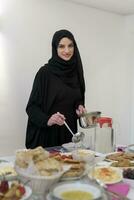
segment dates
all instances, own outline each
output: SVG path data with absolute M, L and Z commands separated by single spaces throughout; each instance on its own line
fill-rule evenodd
M 9 187 L 8 181 L 6 180 L 2 180 L 0 184 L 0 192 L 2 193 L 6 193 L 8 191 Z
M 130 179 L 134 179 L 134 169 L 128 168 L 129 169 L 125 169 L 123 172 L 123 177 L 126 178 Z
M 20 182 L 16 181 L 10 182 L 10 183 L 6 180 L 2 180 L 0 183 L 0 200 L 20 200 L 22 197 L 26 192 L 24 185 L 23 186 Z

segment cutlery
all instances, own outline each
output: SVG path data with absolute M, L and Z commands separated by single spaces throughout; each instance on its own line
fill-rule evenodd
M 77 143 L 83 140 L 83 139 L 85 135 L 83 132 L 78 132 L 74 134 L 73 132 L 65 121 L 64 120 L 64 125 L 65 125 L 72 135 L 73 137 L 72 138 L 72 142 Z

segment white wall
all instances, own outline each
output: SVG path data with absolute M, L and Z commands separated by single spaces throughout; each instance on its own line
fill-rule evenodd
M 125 29 L 128 47 L 127 55 L 128 57 L 128 61 L 127 66 L 130 67 L 131 71 L 129 72 L 131 72 L 130 79 L 130 87 L 131 101 L 130 103 L 131 107 L 131 111 L 130 113 L 131 119 L 130 123 L 131 122 L 130 126 L 131 130 L 130 128 L 131 134 L 131 141 L 134 142 L 134 77 L 133 79 L 134 73 L 134 25 L 133 27 L 134 21 L 134 15 L 131 15 L 125 18 L 125 28 L 127 29 Z
M 117 126 L 118 138 L 117 136 L 118 143 L 130 143 L 130 135 L 132 102 L 131 78 L 131 55 L 129 55 L 130 40 L 127 44 L 128 34 L 125 30 L 126 26 L 125 19 L 123 16 L 113 14 L 83 6 L 59 0 L 30 0 L 26 1 L 22 0 L 0 0 L 1 5 L 0 16 L 0 71 L 0 154 L 7 155 L 12 154 L 15 149 L 24 147 L 27 117 L 25 112 L 25 108 L 28 100 L 35 74 L 41 65 L 47 62 L 51 55 L 51 40 L 54 32 L 60 29 L 66 28 L 73 32 L 80 50 L 84 67 L 86 83 L 86 105 L 89 111 L 98 110 L 102 111 L 103 115 L 112 117 Z M 134 99 L 134 91 L 133 96 Z

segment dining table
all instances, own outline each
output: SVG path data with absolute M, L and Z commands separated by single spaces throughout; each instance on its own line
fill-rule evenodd
M 56 147 L 52 147 L 46 148 L 44 149 L 50 152 L 60 152 L 65 153 L 69 151 L 65 148 L 61 146 L 54 146 Z M 31 196 L 29 199 L 30 200 L 54 200 L 50 198 L 48 194 L 48 192 L 45 196 L 33 194 Z M 2 160 L 13 163 L 14 165 L 15 161 L 15 155 L 10 155 L 8 156 L 2 156 L 1 155 L 0 160 Z M 134 187 L 131 187 L 130 185 L 129 191 L 127 195 L 127 198 L 131 200 L 134 200 Z M 82 179 L 81 177 L 81 180 L 74 180 L 77 181 L 88 183 L 90 184 L 92 181 L 88 179 L 85 175 Z M 100 200 L 110 200 L 114 198 L 107 198 L 109 197 L 105 194 L 103 194 Z M 102 155 L 101 153 L 98 153 L 98 155 Z M 108 161 L 103 161 L 103 163 L 104 163 Z M 104 154 L 103 154 L 104 157 L 106 155 Z

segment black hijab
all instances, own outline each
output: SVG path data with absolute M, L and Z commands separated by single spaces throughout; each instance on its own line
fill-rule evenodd
M 52 56 L 47 65 L 48 66 L 48 70 L 60 78 L 63 82 L 71 87 L 80 87 L 83 98 L 84 101 L 85 85 L 85 83 L 83 75 L 83 68 L 79 52 L 76 42 L 72 33 L 67 30 L 60 30 L 56 32 L 55 33 L 52 40 Z M 62 59 L 58 56 L 57 51 L 58 45 L 61 39 L 63 38 L 66 37 L 73 41 L 74 47 L 74 54 L 69 61 L 66 61 Z

